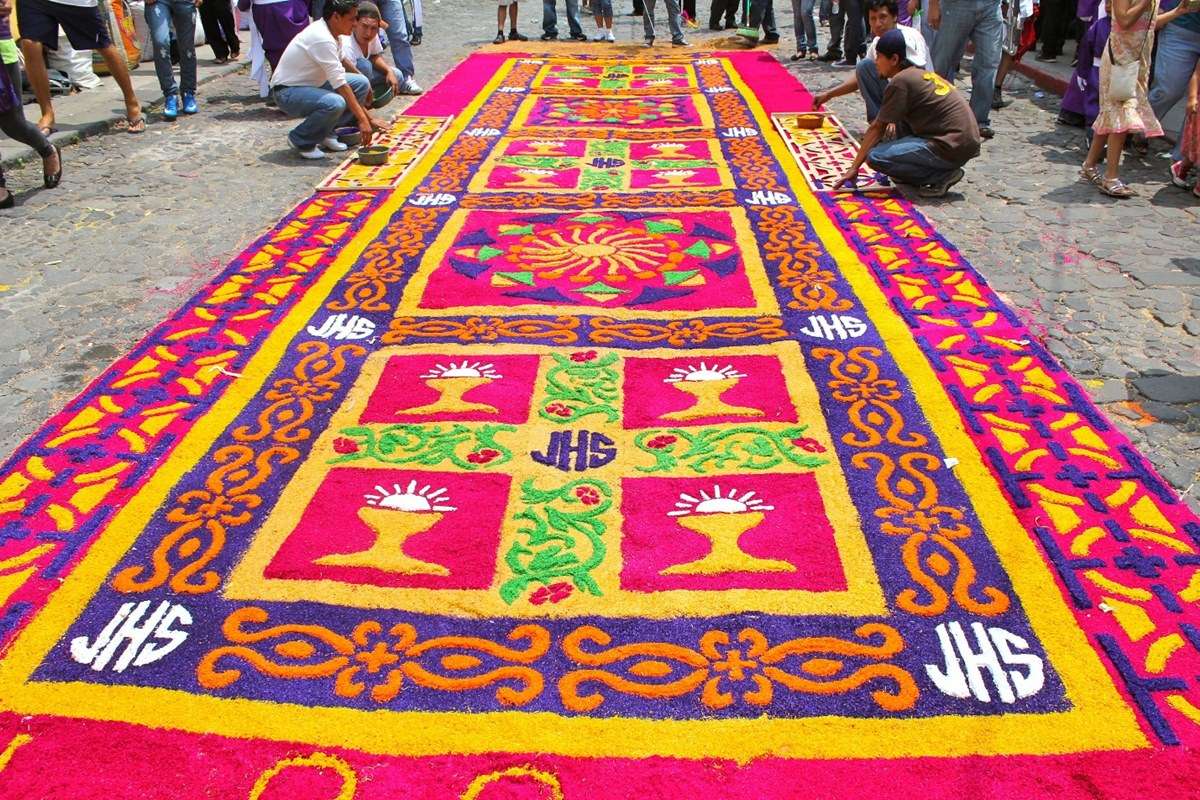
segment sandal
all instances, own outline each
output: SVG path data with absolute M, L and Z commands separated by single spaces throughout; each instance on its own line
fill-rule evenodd
M 133 134 L 139 134 L 145 132 L 146 128 L 146 122 L 144 116 L 140 115 L 135 119 L 127 120 L 127 132 Z
M 503 32 L 499 32 L 495 38 L 492 43 L 495 44 L 502 44 L 506 42 L 506 38 Z
M 1098 187 L 1102 187 L 1103 179 L 1102 175 L 1095 166 L 1089 167 L 1085 165 L 1080 169 L 1080 177 Z
M 1099 185 L 1100 191 L 1106 195 L 1114 198 L 1123 199 L 1130 198 L 1136 196 L 1137 192 L 1125 184 L 1118 178 L 1112 179 L 1104 179 Z
M 56 145 L 51 145 L 58 160 L 58 170 L 53 174 L 44 172 L 44 187 L 48 189 L 56 188 L 60 183 L 63 170 L 63 161 L 60 148 Z
M 47 138 L 58 131 L 57 127 L 49 126 L 44 126 L 40 125 L 36 128 Z

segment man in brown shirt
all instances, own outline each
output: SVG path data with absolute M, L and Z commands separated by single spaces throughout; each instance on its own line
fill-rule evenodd
M 866 132 L 856 159 L 834 188 L 853 183 L 863 162 L 896 181 L 916 185 L 921 196 L 941 197 L 964 176 L 962 165 L 979 154 L 981 141 L 978 126 L 968 103 L 951 85 L 931 70 L 913 65 L 918 55 L 909 51 L 905 38 L 899 30 L 894 29 L 881 35 L 876 45 L 876 66 L 881 77 L 888 80 L 882 107 Z M 893 125 L 898 137 L 891 141 L 880 143 L 888 127 Z

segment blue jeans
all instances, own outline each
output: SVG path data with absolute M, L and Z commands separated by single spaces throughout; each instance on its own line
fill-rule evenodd
M 382 72 L 368 59 L 364 58 L 360 58 L 355 61 L 355 66 L 362 75 L 368 78 L 373 92 L 379 94 L 389 86 L 387 73 Z M 397 75 L 398 79 L 403 80 L 403 76 L 399 74 L 399 71 L 392 67 L 388 67 L 389 70 L 393 70 Z
M 810 50 L 818 50 L 816 23 L 814 19 L 815 0 L 792 0 L 791 4 L 794 16 L 794 29 L 797 42 L 797 51 L 803 48 Z
M 378 4 L 382 16 L 389 27 L 386 32 L 387 41 L 393 56 L 394 64 L 404 77 L 414 77 L 415 70 L 410 39 L 411 29 L 411 24 L 406 18 L 400 0 L 381 0 Z
M 196 6 L 192 0 L 158 0 L 145 6 L 145 18 L 150 30 L 153 47 L 155 69 L 164 97 L 176 96 L 181 91 L 185 93 L 194 93 L 197 85 L 197 64 L 194 43 Z M 176 83 L 170 56 L 170 31 L 172 21 L 175 29 L 180 59 L 180 83 Z
M 935 71 L 949 82 L 954 83 L 956 71 L 969 39 L 974 44 L 975 52 L 972 64 L 972 87 L 970 104 L 978 125 L 989 126 L 996 74 L 1001 60 L 1003 24 L 1000 0 L 944 0 L 941 4 L 941 21 L 931 54 Z
M 1155 59 L 1153 78 L 1148 98 L 1156 116 L 1161 120 L 1185 95 L 1189 80 L 1200 57 L 1200 34 L 1174 22 L 1165 26 L 1157 36 L 1157 53 Z M 1181 147 L 1178 141 L 1171 156 L 1178 161 L 1181 156 Z
M 683 33 L 679 0 L 665 0 L 668 25 L 673 41 L 679 41 L 683 39 Z M 656 37 L 656 31 L 654 19 L 656 0 L 644 0 L 643 5 L 644 9 L 643 20 L 645 38 L 649 40 Z
M 881 107 L 883 99 L 883 95 L 888 83 L 887 79 L 882 78 L 879 74 L 874 60 L 864 59 L 858 62 L 855 69 L 858 89 L 864 101 L 866 109 L 866 116 L 868 123 L 873 122 Z
M 556 0 L 543 0 L 543 30 L 546 35 L 558 36 L 557 23 Z M 579 0 L 565 0 L 567 18 L 569 31 L 572 36 L 582 36 L 583 32 L 580 20 L 579 5 Z
M 274 88 L 274 95 L 279 108 L 291 117 L 304 117 L 303 121 L 288 133 L 289 141 L 299 149 L 309 149 L 331 135 L 337 127 L 355 124 L 355 119 L 344 98 L 327 83 L 320 87 L 310 86 L 278 86 Z M 369 80 L 361 74 L 346 73 L 347 82 L 361 104 L 365 101 L 371 89 Z
M 892 141 L 879 143 L 869 153 L 866 164 L 896 181 L 920 186 L 939 182 L 945 179 L 959 167 L 936 154 L 929 140 L 916 136 L 906 136 Z

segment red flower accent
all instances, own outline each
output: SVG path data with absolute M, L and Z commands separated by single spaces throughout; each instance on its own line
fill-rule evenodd
M 790 440 L 793 445 L 807 452 L 818 453 L 822 453 L 827 450 L 821 443 L 814 439 L 805 437 Z
M 348 454 L 358 452 L 360 448 L 356 441 L 347 437 L 339 437 L 333 440 L 333 448 L 336 453 L 343 454 Z
M 578 363 L 583 363 L 594 360 L 599 356 L 595 351 L 583 351 L 571 354 L 571 360 Z
M 479 464 L 485 464 L 493 460 L 502 454 L 498 451 L 490 448 L 486 448 L 481 450 L 473 452 L 467 455 L 467 459 L 470 463 Z
M 588 486 L 580 486 L 575 489 L 574 495 L 579 499 L 582 504 L 590 506 L 598 504 L 601 500 L 599 492 L 595 488 Z
M 564 404 L 555 402 L 548 404 L 545 408 L 545 412 L 562 417 L 567 417 L 571 416 L 572 412 L 571 408 Z
M 660 435 L 650 439 L 646 444 L 649 448 L 656 449 L 662 449 L 676 442 L 677 441 L 677 437 L 670 435 Z
M 535 605 L 541 605 L 548 601 L 552 603 L 558 603 L 570 596 L 573 591 L 573 585 L 567 582 L 558 582 L 556 583 L 541 587 L 530 596 L 529 601 Z

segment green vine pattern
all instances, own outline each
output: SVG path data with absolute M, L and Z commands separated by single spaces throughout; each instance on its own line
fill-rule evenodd
M 825 449 L 803 435 L 808 426 L 802 425 L 775 431 L 756 426 L 718 427 L 684 429 L 680 428 L 648 430 L 635 437 L 634 446 L 656 458 L 652 466 L 636 468 L 641 472 L 654 473 L 676 470 L 680 464 L 698 474 L 707 474 L 712 470 L 735 469 L 767 470 L 787 462 L 806 468 L 816 468 L 830 461 L 802 448 L 797 442 Z
M 536 583 L 547 586 L 556 579 L 569 578 L 577 590 L 601 597 L 602 591 L 590 573 L 605 559 L 606 547 L 602 539 L 607 527 L 603 516 L 612 506 L 612 489 L 602 481 L 590 479 L 575 480 L 555 489 L 543 490 L 535 487 L 533 478 L 521 485 L 522 509 L 514 518 L 524 524 L 517 531 L 518 537 L 505 556 L 505 562 L 513 574 L 499 589 L 501 598 L 510 605 L 522 596 L 529 586 Z M 586 542 L 586 559 L 580 552 L 581 546 Z
M 460 468 L 471 471 L 502 465 L 512 459 L 513 452 L 495 440 L 498 434 L 516 432 L 516 426 L 488 424 L 472 427 L 461 424 L 442 425 L 397 424 L 384 427 L 359 426 L 342 429 L 334 442 L 336 456 L 327 463 L 338 464 L 363 460 L 373 460 L 393 465 L 411 464 L 438 466 L 448 462 Z
M 591 360 L 578 361 L 569 356 L 553 354 L 555 364 L 547 371 L 545 392 L 546 400 L 538 411 L 540 418 L 561 424 L 570 424 L 590 415 L 601 414 L 609 424 L 621 419 L 618 406 L 620 373 L 617 368 L 619 357 L 612 352 L 599 356 L 590 351 Z

